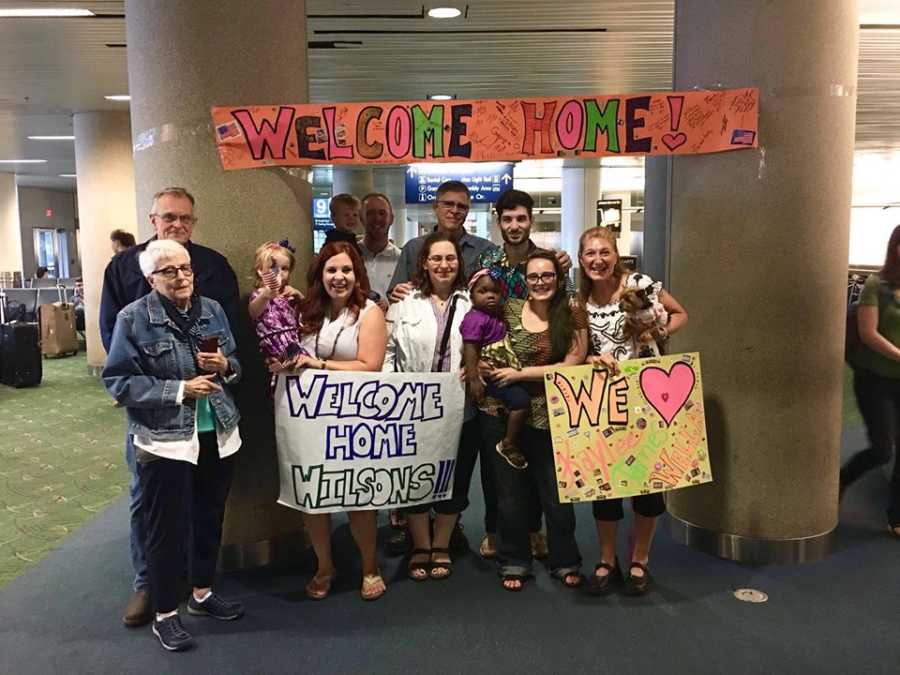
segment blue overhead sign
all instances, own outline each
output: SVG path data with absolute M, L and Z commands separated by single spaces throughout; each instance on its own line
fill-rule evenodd
M 330 213 L 330 203 L 331 199 L 328 197 L 313 197 L 312 201 L 313 209 L 313 219 L 314 229 L 323 231 L 331 229 L 333 226 Z
M 406 172 L 406 181 L 405 200 L 407 204 L 430 203 L 434 201 L 438 187 L 444 182 L 450 180 L 458 180 L 467 185 L 470 191 L 472 203 L 494 203 L 501 193 L 512 187 L 514 164 L 505 162 L 488 162 L 475 164 L 441 164 L 409 166 Z

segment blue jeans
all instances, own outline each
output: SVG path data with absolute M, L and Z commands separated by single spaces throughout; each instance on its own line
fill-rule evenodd
M 550 431 L 530 427 L 526 425 L 523 430 L 520 449 L 528 461 L 528 467 L 523 470 L 513 468 L 497 453 L 492 453 L 497 498 L 498 520 L 497 537 L 498 559 L 501 575 L 531 574 L 532 559 L 529 535 L 534 523 L 534 498 L 535 492 L 546 520 L 549 555 L 548 564 L 552 575 L 560 576 L 580 569 L 581 558 L 575 536 L 575 515 L 572 503 L 559 503 Z M 484 414 L 481 418 L 483 432 L 486 438 L 497 437 L 505 428 L 505 420 Z
M 146 545 L 146 527 L 141 506 L 142 500 L 142 490 L 138 473 L 139 469 L 136 460 L 132 434 L 126 432 L 126 441 L 125 458 L 131 477 L 129 488 L 130 502 L 130 556 L 135 575 L 133 583 L 134 590 L 147 590 L 149 586 Z

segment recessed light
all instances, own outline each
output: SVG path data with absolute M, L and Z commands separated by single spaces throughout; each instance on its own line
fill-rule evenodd
M 95 16 L 94 12 L 87 9 L 73 8 L 10 8 L 8 9 L 0 9 L 0 18 L 51 18 L 84 17 Z
M 429 9 L 427 13 L 429 17 L 439 19 L 446 19 L 459 17 L 462 14 L 461 10 L 454 7 L 436 7 Z
M 27 140 L 46 141 L 70 141 L 75 140 L 75 136 L 61 135 L 38 135 L 34 136 L 28 136 Z
M 111 101 L 130 101 L 130 95 L 105 95 L 104 98 Z
M 0 164 L 34 164 L 45 163 L 48 161 L 45 159 L 0 159 Z
M 76 178 L 76 174 L 59 174 L 59 177 L 66 178 Z
M 456 98 L 456 95 L 444 94 L 429 94 L 427 99 L 434 100 L 452 100 Z

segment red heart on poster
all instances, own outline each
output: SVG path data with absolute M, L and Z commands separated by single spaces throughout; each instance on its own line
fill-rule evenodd
M 695 383 L 695 374 L 691 367 L 681 361 L 674 364 L 668 373 L 660 368 L 654 367 L 645 368 L 640 375 L 640 388 L 645 398 L 669 425 L 689 398 Z
M 667 146 L 670 151 L 674 150 L 684 144 L 687 140 L 687 134 L 680 132 L 675 134 L 670 134 L 668 133 L 663 135 L 661 141 Z

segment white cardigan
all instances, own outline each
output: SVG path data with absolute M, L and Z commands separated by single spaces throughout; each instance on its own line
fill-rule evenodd
M 437 323 L 430 297 L 423 295 L 415 289 L 399 302 L 391 304 L 386 316 L 388 332 L 388 340 L 382 372 L 431 372 L 437 343 L 441 336 L 437 335 Z M 462 364 L 462 351 L 463 343 L 459 327 L 465 315 L 472 307 L 467 291 L 457 290 L 450 297 L 451 303 L 456 297 L 456 307 L 450 331 L 448 354 L 450 361 L 450 372 L 458 372 Z M 475 412 L 474 407 L 470 405 L 467 398 L 465 420 L 473 419 Z

